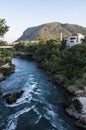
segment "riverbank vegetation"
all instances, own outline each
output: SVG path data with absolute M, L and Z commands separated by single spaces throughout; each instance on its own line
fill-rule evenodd
M 11 63 L 11 59 L 12 55 L 11 51 L 3 49 L 0 49 L 0 66 L 1 66 L 7 63 Z M 0 17 L 0 46 L 6 45 L 7 43 L 7 42 L 2 40 L 5 33 L 9 30 L 9 26 L 6 25 L 6 23 L 5 19 L 1 19 Z
M 27 46 L 23 43 L 21 43 L 15 46 L 16 51 L 26 52 L 32 54 L 33 58 L 38 62 L 40 67 L 44 68 L 47 72 L 51 73 L 53 80 L 54 78 L 57 83 L 59 81 L 57 80 L 62 80 L 62 85 L 66 86 L 71 85 L 75 86 L 80 89 L 84 89 L 85 85 L 86 87 L 86 81 L 85 83 L 86 77 L 85 75 L 86 71 L 86 43 L 85 43 L 78 45 L 74 46 L 71 48 L 66 48 L 65 45 L 65 41 L 62 42 L 62 43 L 55 40 L 48 40 L 50 41 L 46 41 L 46 43 L 33 44 L 29 44 L 28 42 Z M 61 85 L 61 82 L 60 83 Z
M 10 74 L 14 72 L 14 65 L 12 63 L 12 53 L 13 55 L 12 50 L 8 50 L 4 48 L 2 48 L 0 47 L 0 81 L 4 80 L 6 75 Z M 0 46 L 6 45 L 7 45 L 7 42 L 3 41 L 3 37 L 5 33 L 9 30 L 9 26 L 6 25 L 6 23 L 5 19 L 0 19 Z
M 11 65 L 12 59 L 12 54 L 13 56 L 12 51 L 8 50 L 5 50 L 1 49 L 0 52 L 0 67 L 5 64 L 8 63 L 10 63 Z

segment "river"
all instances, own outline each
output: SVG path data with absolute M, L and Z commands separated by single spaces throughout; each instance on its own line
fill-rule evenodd
M 15 72 L 9 76 L 7 76 L 6 80 L 5 80 L 1 82 L 0 83 L 1 90 L 3 95 L 9 93 L 18 92 L 16 91 L 24 90 L 24 92 L 20 99 L 17 100 L 16 103 L 11 104 L 13 105 L 9 105 L 4 101 L 0 95 L 0 130 L 78 130 L 75 125 L 74 120 L 66 115 L 63 108 L 61 104 L 61 102 L 63 99 L 64 91 L 60 86 L 56 86 L 50 81 L 50 77 L 42 70 L 37 67 L 36 63 L 24 60 L 24 59 L 17 58 L 13 58 L 12 62 L 16 65 Z

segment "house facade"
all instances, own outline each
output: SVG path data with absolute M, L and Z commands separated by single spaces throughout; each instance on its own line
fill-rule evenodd
M 82 39 L 84 39 L 86 37 L 80 33 L 76 33 L 78 34 L 73 34 L 73 35 L 68 37 L 66 42 L 66 46 L 69 47 L 71 47 L 75 45 L 80 44 L 82 43 Z

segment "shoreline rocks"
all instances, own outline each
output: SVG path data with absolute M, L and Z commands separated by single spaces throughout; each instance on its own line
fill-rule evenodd
M 14 64 L 6 63 L 6 64 L 0 67 L 0 72 L 4 74 L 2 75 L 8 75 L 14 72 L 15 70 L 15 65 Z
M 5 80 L 5 76 L 10 75 L 8 74 L 14 73 L 15 69 L 15 65 L 14 64 L 6 63 L 6 64 L 0 67 L 0 81 L 1 81 Z
M 20 57 L 24 59 L 31 60 L 33 60 L 33 55 L 31 53 L 23 52 L 15 52 L 14 56 L 16 57 Z
M 85 90 L 80 90 L 79 92 L 78 90 L 76 96 L 73 96 L 71 99 L 69 104 L 66 105 L 62 104 L 65 106 L 65 110 L 68 115 L 71 116 L 76 119 L 76 123 L 77 127 L 79 127 L 83 129 L 81 130 L 86 130 L 86 94 Z M 69 100 L 67 99 L 66 98 L 67 101 L 66 102 Z
M 42 66 L 41 64 L 43 64 L 38 62 L 37 62 L 40 68 L 46 71 L 47 74 L 48 72 L 49 76 L 50 74 L 52 78 L 52 82 L 61 86 L 65 88 L 66 89 L 65 93 L 65 97 L 66 97 L 62 104 L 65 109 L 65 112 L 70 116 L 76 119 L 76 126 L 82 129 L 82 130 L 86 130 L 86 113 L 84 110 L 84 114 L 83 111 L 83 107 L 84 109 L 85 110 L 86 102 L 84 105 L 84 102 L 80 101 L 79 100 L 80 96 L 81 97 L 85 98 L 86 101 L 86 90 L 81 90 L 75 86 L 71 85 L 69 86 L 65 86 L 65 82 L 67 81 L 67 77 L 64 75 L 58 74 L 60 75 L 54 75 L 54 77 L 50 69 L 47 68 Z
M 64 83 L 67 79 L 65 76 L 60 74 L 61 75 L 57 75 L 53 76 L 53 82 L 58 84 L 59 85 L 64 86 Z

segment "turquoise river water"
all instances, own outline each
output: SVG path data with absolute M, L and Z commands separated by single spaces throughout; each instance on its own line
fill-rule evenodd
M 63 108 L 61 104 L 62 99 L 63 101 L 64 89 L 59 86 L 54 85 L 50 80 L 50 77 L 42 70 L 37 67 L 36 63 L 24 60 L 24 59 L 17 58 L 13 58 L 13 61 L 12 61 L 15 65 L 15 73 L 14 73 L 9 76 L 8 75 L 5 81 L 0 82 L 0 86 L 2 93 L 2 95 L 9 93 L 18 92 L 16 91 L 24 90 L 24 92 L 22 96 L 14 103 L 12 105 L 8 105 L 5 101 L 4 102 L 1 95 L 0 97 L 0 130 L 78 130 L 78 128 L 76 128 L 74 120 L 66 115 Z

